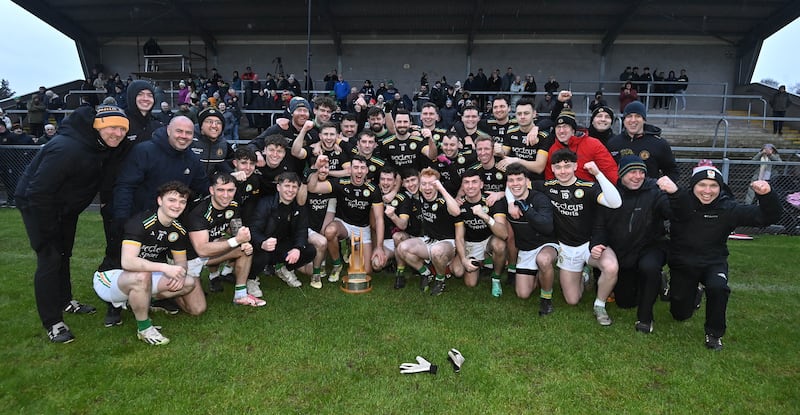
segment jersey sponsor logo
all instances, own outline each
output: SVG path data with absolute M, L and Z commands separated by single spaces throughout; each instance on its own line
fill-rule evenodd
M 555 201 L 551 201 L 552 205 L 559 211 L 559 213 L 565 216 L 579 216 L 579 214 L 584 208 L 583 204 L 576 204 L 576 205 L 565 203 L 567 202 L 561 203 Z

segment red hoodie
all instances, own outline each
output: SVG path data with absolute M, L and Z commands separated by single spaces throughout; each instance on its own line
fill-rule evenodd
M 583 168 L 584 164 L 590 161 L 594 161 L 599 169 L 612 184 L 616 184 L 618 180 L 618 167 L 610 153 L 604 145 L 597 139 L 584 134 L 581 136 L 572 136 L 569 140 L 569 149 L 576 153 L 578 158 L 578 168 L 575 175 L 582 180 L 596 182 L 596 178 Z M 548 158 L 544 172 L 545 180 L 551 180 L 555 178 L 551 165 L 551 157 L 554 152 L 567 146 L 556 139 L 554 144 L 550 148 L 548 152 Z

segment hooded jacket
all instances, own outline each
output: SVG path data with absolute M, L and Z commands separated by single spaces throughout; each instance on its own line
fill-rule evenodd
M 647 167 L 647 177 L 658 178 L 665 175 L 669 177 L 672 181 L 677 183 L 680 175 L 671 147 L 667 141 L 660 136 L 661 130 L 660 128 L 651 124 L 645 124 L 643 134 L 632 138 L 625 130 L 609 139 L 607 146 L 612 155 L 617 161 L 622 157 L 626 155 L 636 155 L 643 159 Z
M 548 151 L 548 158 L 544 172 L 545 180 L 551 180 L 555 178 L 551 164 L 552 154 L 556 151 L 563 148 L 568 148 L 577 154 L 578 158 L 578 167 L 575 173 L 576 177 L 585 181 L 596 182 L 596 178 L 583 168 L 584 164 L 589 161 L 594 161 L 599 169 L 611 183 L 616 183 L 618 179 L 618 171 L 617 164 L 601 141 L 586 134 L 580 131 L 576 131 L 575 135 L 570 138 L 567 145 L 561 143 L 558 139 L 554 137 L 554 143 Z
M 59 129 L 58 135 L 41 148 L 26 169 L 21 178 L 16 189 L 15 198 L 20 209 L 29 209 L 44 221 L 52 220 L 54 227 L 59 215 L 77 215 L 90 204 L 97 192 L 104 174 L 105 163 L 111 152 L 98 133 L 93 127 L 95 112 L 92 107 L 80 107 L 67 118 Z M 43 223 L 43 227 L 49 224 Z
M 129 128 L 126 139 L 122 141 L 118 147 L 113 150 L 108 162 L 107 174 L 104 178 L 100 190 L 100 199 L 101 203 L 109 203 L 113 200 L 112 191 L 113 188 L 123 162 L 134 146 L 150 139 L 154 131 L 161 126 L 161 122 L 154 118 L 150 111 L 146 115 L 142 115 L 136 106 L 135 99 L 139 92 L 143 90 L 149 90 L 153 93 L 153 88 L 151 84 L 142 80 L 135 80 L 127 87 L 127 101 L 128 107 L 124 110 L 129 120 Z
M 208 194 L 209 179 L 199 158 L 188 148 L 183 151 L 176 150 L 169 144 L 166 127 L 162 127 L 154 132 L 152 139 L 134 147 L 131 151 L 120 171 L 114 190 L 113 205 L 113 219 L 118 220 L 126 220 L 139 211 L 156 208 L 157 188 L 168 181 L 175 180 L 181 181 L 190 187 L 194 193 L 193 197 Z

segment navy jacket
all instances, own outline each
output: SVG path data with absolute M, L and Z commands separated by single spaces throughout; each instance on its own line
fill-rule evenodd
M 208 194 L 209 181 L 199 157 L 189 149 L 178 151 L 169 144 L 167 134 L 166 127 L 161 127 L 153 133 L 152 139 L 138 145 L 133 148 L 123 164 L 114 188 L 113 209 L 113 219 L 118 220 L 125 220 L 129 218 L 135 213 L 157 207 L 157 188 L 168 181 L 175 180 L 181 181 L 190 187 L 194 193 L 193 198 Z

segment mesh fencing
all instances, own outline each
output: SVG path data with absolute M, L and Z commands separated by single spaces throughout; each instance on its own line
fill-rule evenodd
M 789 161 L 764 163 L 759 161 L 744 160 L 710 159 L 713 163 L 723 174 L 730 190 L 738 202 L 744 203 L 749 202 L 748 193 L 749 185 L 758 175 L 761 170 L 768 167 L 771 172 L 770 183 L 781 201 L 784 211 L 782 217 L 778 223 L 766 228 L 741 228 L 740 232 L 753 234 L 764 233 L 782 233 L 796 235 L 800 235 L 800 209 L 786 201 L 786 196 L 796 192 L 800 192 L 800 162 Z M 14 205 L 13 194 L 17 182 L 28 164 L 42 146 L 26 146 L 4 145 L 0 147 L 0 164 L 2 183 L 2 194 L 9 205 Z M 677 162 L 680 170 L 680 178 L 677 184 L 681 187 L 687 187 L 692 169 L 697 166 L 700 159 L 696 158 L 678 158 Z

